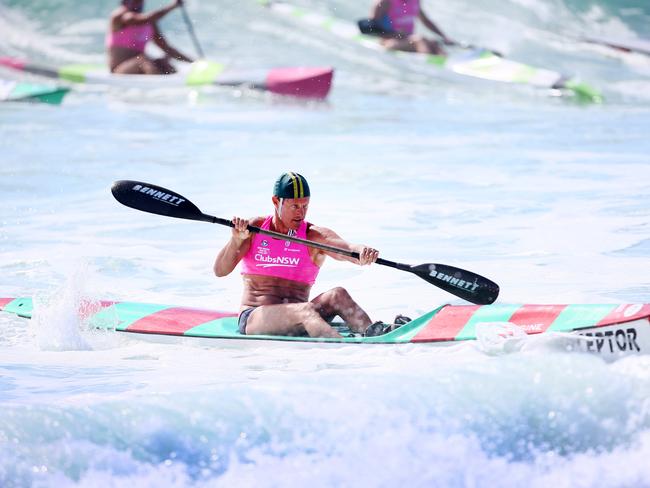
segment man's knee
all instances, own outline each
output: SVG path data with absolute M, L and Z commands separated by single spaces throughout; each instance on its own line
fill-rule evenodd
M 334 301 L 334 303 L 339 303 L 344 301 L 348 301 L 351 298 L 350 295 L 345 288 L 341 287 L 336 287 L 332 289 L 331 289 L 329 293 L 331 294 L 331 297 Z

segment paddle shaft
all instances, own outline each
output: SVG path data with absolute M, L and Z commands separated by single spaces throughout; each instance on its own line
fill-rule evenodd
M 187 12 L 185 5 L 181 3 L 181 10 L 183 17 L 196 50 L 200 58 L 204 58 L 205 56 L 196 36 L 191 20 Z
M 274 238 L 292 242 L 327 251 L 351 257 L 358 260 L 360 257 L 359 253 L 355 251 L 351 251 L 313 241 L 307 240 L 268 230 L 255 226 L 249 224 L 247 228 L 250 232 L 266 235 Z M 384 259 L 379 257 L 375 263 L 399 269 L 409 271 L 410 266 Z M 232 221 L 214 216 L 203 214 L 209 222 L 227 226 L 234 227 Z

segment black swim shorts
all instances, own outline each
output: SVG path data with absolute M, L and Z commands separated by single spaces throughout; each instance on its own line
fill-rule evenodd
M 249 307 L 242 311 L 239 316 L 238 321 L 238 329 L 240 334 L 246 334 L 246 327 L 248 319 L 250 315 L 257 307 Z

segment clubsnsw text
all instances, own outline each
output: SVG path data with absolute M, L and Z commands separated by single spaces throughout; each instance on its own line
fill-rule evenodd
M 267 267 L 276 265 L 279 266 L 289 266 L 294 267 L 299 266 L 300 258 L 281 256 L 276 257 L 261 255 L 263 254 L 255 254 L 254 258 L 256 262 L 265 263 L 265 264 L 259 266 Z

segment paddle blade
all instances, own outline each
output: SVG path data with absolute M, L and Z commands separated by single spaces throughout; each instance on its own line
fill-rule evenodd
M 170 190 L 152 184 L 130 180 L 118 180 L 112 186 L 111 191 L 116 200 L 126 206 L 139 210 L 155 214 L 185 219 L 212 222 L 214 218 L 204 214 L 191 202 L 184 197 Z
M 410 266 L 409 271 L 419 276 L 430 283 L 446 291 L 472 303 L 482 305 L 492 304 L 497 298 L 499 293 L 499 286 L 490 280 L 475 273 L 448 265 L 427 263 L 415 266 Z

